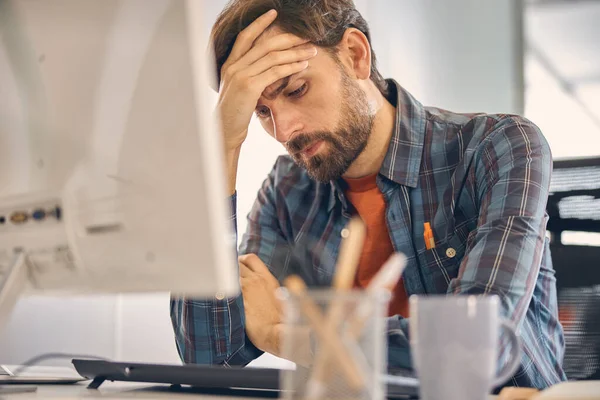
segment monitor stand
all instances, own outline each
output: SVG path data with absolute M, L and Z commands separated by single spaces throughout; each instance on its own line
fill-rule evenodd
M 15 251 L 13 260 L 5 271 L 0 270 L 0 329 L 2 328 L 12 311 L 20 293 L 27 283 L 27 266 L 25 253 L 21 251 Z M 0 395 L 5 394 L 32 392 L 37 391 L 37 386 L 29 385 L 0 384 Z M 0 375 L 2 375 L 3 370 L 0 370 Z
M 0 264 L 0 330 L 5 325 L 20 295 L 27 285 L 28 279 L 28 266 L 25 252 L 17 249 L 13 254 L 13 258 L 11 262 L 4 271 Z

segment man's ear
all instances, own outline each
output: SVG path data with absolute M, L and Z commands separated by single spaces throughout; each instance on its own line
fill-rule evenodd
M 347 28 L 338 46 L 339 52 L 339 58 L 348 70 L 349 75 L 358 79 L 366 80 L 370 78 L 371 60 L 371 49 L 367 37 L 359 30 L 355 28 Z

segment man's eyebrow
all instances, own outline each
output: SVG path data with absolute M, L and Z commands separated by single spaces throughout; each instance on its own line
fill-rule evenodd
M 285 78 L 284 77 L 281 84 L 274 90 L 268 93 L 264 92 L 263 91 L 263 96 L 270 100 L 272 100 L 278 96 L 289 84 L 291 76 L 289 76 Z

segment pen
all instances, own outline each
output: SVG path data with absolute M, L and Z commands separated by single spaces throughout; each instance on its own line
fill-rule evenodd
M 428 250 L 435 248 L 435 242 L 433 234 L 430 223 L 425 221 L 424 226 L 424 238 L 427 251 Z

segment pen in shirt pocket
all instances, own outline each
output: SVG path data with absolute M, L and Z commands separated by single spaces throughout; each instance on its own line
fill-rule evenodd
M 432 249 L 435 248 L 435 242 L 433 233 L 429 222 L 425 222 L 424 225 L 424 239 L 427 251 Z

